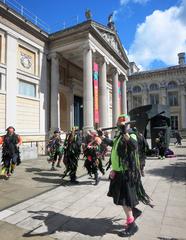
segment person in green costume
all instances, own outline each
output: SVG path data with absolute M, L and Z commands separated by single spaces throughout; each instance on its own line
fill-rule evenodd
M 141 211 L 136 208 L 140 201 L 152 207 L 149 196 L 146 194 L 144 189 L 142 185 L 140 173 L 140 166 L 138 150 L 138 146 L 137 137 L 135 133 L 130 128 L 130 124 L 126 124 L 130 120 L 128 114 L 123 114 L 118 117 L 117 124 L 118 130 L 113 140 L 105 138 L 102 140 L 108 145 L 112 146 L 111 157 L 111 163 L 112 169 L 109 176 L 110 180 L 109 190 L 107 195 L 113 198 L 114 204 L 122 206 L 126 215 L 127 220 L 125 224 L 125 229 L 118 234 L 124 237 L 128 237 L 136 233 L 138 229 L 138 227 L 135 222 L 136 218 L 141 215 Z

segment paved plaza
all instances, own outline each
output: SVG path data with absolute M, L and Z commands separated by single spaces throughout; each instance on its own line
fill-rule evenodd
M 1 181 L 1 199 L 0 206 L 9 198 L 9 204 L 4 204 L 0 213 L 0 240 L 35 239 L 53 239 L 72 240 L 94 239 L 109 240 L 122 239 L 118 236 L 118 232 L 122 230 L 122 226 L 124 222 L 124 214 L 122 208 L 114 205 L 111 198 L 107 197 L 108 186 L 109 186 L 108 176 L 102 176 L 98 186 L 94 186 L 93 181 L 85 174 L 81 161 L 78 174 L 80 183 L 79 185 L 71 185 L 65 180 L 61 186 L 60 175 L 62 171 L 51 172 L 47 171 L 49 167 L 44 160 L 35 161 L 34 167 L 32 161 L 27 161 L 23 163 L 9 181 Z M 155 206 L 152 210 L 150 207 L 140 204 L 139 208 L 144 211 L 142 215 L 137 221 L 140 230 L 134 236 L 129 239 L 134 240 L 152 240 L 156 239 L 165 240 L 186 240 L 186 142 L 183 147 L 171 147 L 176 153 L 178 157 L 159 160 L 156 158 L 148 158 L 146 166 L 146 174 L 143 179 L 144 185 L 146 190 L 153 200 Z M 8 195 L 7 189 L 14 191 Z

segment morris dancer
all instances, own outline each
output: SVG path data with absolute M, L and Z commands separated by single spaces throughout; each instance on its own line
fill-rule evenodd
M 112 147 L 111 158 L 112 170 L 110 173 L 110 185 L 108 195 L 113 198 L 114 204 L 122 206 L 126 215 L 127 220 L 125 224 L 126 229 L 118 234 L 124 237 L 128 237 L 134 234 L 138 229 L 135 220 L 141 213 L 141 211 L 134 207 L 139 204 L 139 200 L 145 204 L 152 206 L 150 203 L 150 199 L 146 193 L 142 185 L 140 173 L 140 169 L 139 156 L 137 150 L 138 145 L 136 136 L 130 129 L 130 125 L 125 125 L 129 120 L 129 115 L 123 114 L 119 116 L 117 124 L 118 128 L 118 132 L 114 139 L 115 140 L 103 139 L 103 140 Z
M 78 164 L 79 157 L 81 152 L 81 140 L 79 134 L 78 129 L 73 128 L 71 132 L 67 134 L 64 144 L 64 162 L 66 169 L 62 177 L 62 179 L 69 174 L 71 183 L 76 184 L 80 183 L 75 179 L 77 178 L 76 175 Z
M 57 160 L 57 164 L 56 167 L 61 167 L 60 165 L 63 153 L 64 149 L 63 151 L 62 141 L 60 137 L 60 130 L 56 130 L 55 129 L 54 134 L 51 138 L 47 146 L 47 150 L 48 152 L 49 158 L 48 162 L 52 162 L 52 165 L 51 170 L 55 170 L 55 163 Z
M 85 161 L 84 165 L 87 170 L 88 173 L 91 177 L 93 173 L 94 175 L 95 181 L 95 185 L 97 185 L 99 180 L 98 177 L 98 168 L 103 175 L 105 174 L 105 172 L 103 168 L 101 157 L 100 149 L 100 145 L 102 141 L 101 140 L 99 137 L 95 137 L 95 139 L 87 145 L 86 149 L 84 151 Z
M 15 132 L 15 128 L 11 126 L 9 126 L 6 130 L 7 132 L 5 136 L 0 137 L 0 146 L 2 143 L 2 160 L 3 168 L 2 166 L 1 176 L 4 176 L 5 178 L 9 178 L 14 171 L 17 164 L 18 166 L 21 162 L 20 158 L 19 147 L 22 143 L 22 141 L 21 137 L 17 134 Z

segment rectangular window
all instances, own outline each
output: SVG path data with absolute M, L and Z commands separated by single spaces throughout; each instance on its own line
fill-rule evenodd
M 176 92 L 169 92 L 168 95 L 168 99 L 170 107 L 171 106 L 178 106 L 178 93 Z
M 21 95 L 35 98 L 36 96 L 36 85 L 32 83 L 24 82 L 26 81 L 19 80 L 19 94 Z
M 150 97 L 150 104 L 159 104 L 159 95 L 157 94 L 151 94 Z
M 178 116 L 171 116 L 171 129 L 174 130 L 178 130 Z
M 133 108 L 137 107 L 142 106 L 142 96 L 133 96 Z

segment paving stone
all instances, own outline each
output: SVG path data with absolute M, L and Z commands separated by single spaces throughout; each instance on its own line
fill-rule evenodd
M 161 237 L 170 238 L 181 239 L 185 240 L 186 238 L 186 230 L 185 228 L 181 228 L 168 225 L 162 225 L 162 228 L 159 236 Z
M 52 238 L 62 240 L 72 240 L 75 235 L 76 237 L 77 233 L 76 232 L 72 232 L 68 231 L 70 232 L 56 231 L 55 233 L 51 235 Z
M 2 220 L 8 217 L 9 216 L 14 214 L 15 212 L 11 210 L 7 209 L 8 210 L 1 211 L 0 214 L 0 220 Z
M 171 226 L 175 227 L 184 228 L 186 229 L 186 222 L 185 220 L 176 218 L 175 220 L 175 218 L 165 217 L 164 216 L 163 223 L 161 224 L 165 225 L 169 225 L 171 228 Z
M 19 212 L 9 216 L 10 217 L 5 218 L 4 221 L 5 221 L 12 224 L 18 224 L 16 223 L 20 222 L 25 219 L 32 215 L 34 213 L 31 213 L 25 210 L 23 210 Z
M 180 206 L 182 207 L 176 206 L 167 206 L 165 214 L 166 217 L 172 217 L 176 219 L 183 219 L 185 222 L 186 218 L 186 207 Z

